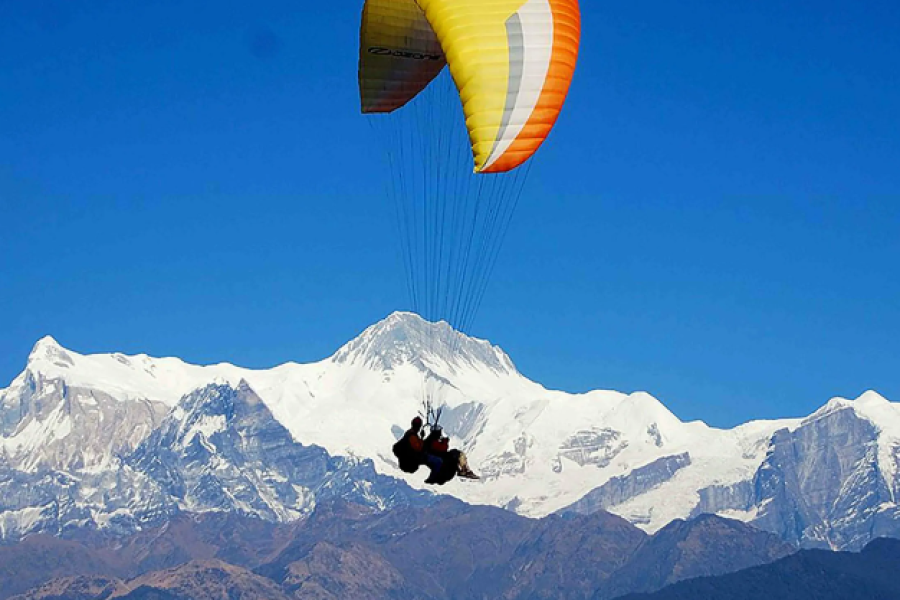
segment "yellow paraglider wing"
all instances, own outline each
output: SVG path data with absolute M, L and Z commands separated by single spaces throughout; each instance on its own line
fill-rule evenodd
M 435 34 L 415 0 L 366 0 L 363 11 L 360 39 L 359 81 L 362 113 L 382 113 L 391 112 L 405 105 L 427 86 L 440 72 L 446 64 L 442 48 Z
M 417 0 L 438 38 L 461 96 L 475 160 L 475 171 L 486 173 L 510 171 L 527 161 L 544 141 L 558 118 L 570 86 L 577 59 L 580 36 L 580 14 L 577 0 Z

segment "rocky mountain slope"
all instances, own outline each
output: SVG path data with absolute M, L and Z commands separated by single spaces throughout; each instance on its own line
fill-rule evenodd
M 248 570 L 215 560 L 190 562 L 168 570 L 149 573 L 129 581 L 99 576 L 79 576 L 56 579 L 21 595 L 15 596 L 16 600 L 48 600 L 52 599 L 83 600 L 104 600 L 117 598 L 131 600 L 218 600 L 224 598 L 239 598 L 243 600 L 288 600 L 289 596 L 275 583 Z
M 618 570 L 594 597 L 599 598 L 613 598 L 632 592 L 644 592 L 657 590 L 678 581 L 713 575 L 717 573 L 732 572 L 773 561 L 793 553 L 793 549 L 774 535 L 740 522 L 711 515 L 704 515 L 688 521 L 676 520 L 643 542 L 629 559 L 626 566 Z
M 233 512 L 281 522 L 294 521 L 313 509 L 316 503 L 336 497 L 381 509 L 410 504 L 426 505 L 434 500 L 430 495 L 416 491 L 396 479 L 376 473 L 371 461 L 350 457 L 331 457 L 323 448 L 296 443 L 284 427 L 275 420 L 261 399 L 242 381 L 235 388 L 227 384 L 211 384 L 184 397 L 143 441 L 130 451 L 101 458 L 99 464 L 69 471 L 45 466 L 23 470 L 0 464 L 0 534 L 11 540 L 36 532 L 65 536 L 86 528 L 125 534 L 161 524 L 182 512 Z M 50 463 L 59 455 L 35 461 Z M 129 433 L 115 430 L 111 437 Z
M 877 539 L 869 544 L 861 553 L 833 552 L 818 550 L 805 550 L 776 562 L 717 577 L 706 577 L 678 583 L 655 593 L 626 595 L 620 600 L 695 600 L 699 598 L 714 598 L 718 600 L 894 600 L 900 597 L 900 580 L 895 576 L 900 566 L 900 541 L 889 539 Z
M 900 534 L 897 502 L 900 407 L 869 391 L 855 401 L 835 399 L 806 419 L 748 423 L 727 431 L 680 420 L 649 394 L 598 391 L 580 395 L 548 390 L 522 376 L 501 349 L 405 313 L 398 313 L 373 326 L 324 361 L 305 365 L 289 363 L 267 370 L 249 370 L 225 364 L 199 367 L 174 358 L 77 354 L 46 338 L 37 343 L 22 374 L 0 393 L 0 538 L 11 539 L 36 530 L 57 533 L 86 524 L 128 532 L 181 511 L 239 510 L 277 521 L 296 519 L 322 498 L 341 495 L 382 508 L 425 499 L 391 477 L 423 490 L 423 474 L 405 475 L 397 469 L 389 448 L 428 396 L 447 406 L 441 422 L 483 477 L 481 482 L 454 482 L 440 490 L 471 503 L 495 505 L 535 518 L 560 511 L 588 514 L 604 508 L 653 533 L 674 520 L 709 513 L 744 520 L 805 546 L 858 549 L 875 536 Z
M 38 536 L 0 550 L 0 556 L 17 567 L 0 573 L 0 600 L 12 596 L 31 599 L 140 597 L 152 593 L 195 599 L 224 597 L 222 585 L 227 585 L 231 598 L 415 598 L 448 600 L 452 598 L 611 598 L 623 591 L 652 590 L 700 573 L 716 575 L 776 560 L 794 551 L 773 535 L 715 517 L 679 523 L 676 533 L 664 530 L 652 538 L 620 518 L 601 511 L 591 515 L 551 516 L 535 521 L 498 508 L 472 506 L 447 498 L 425 508 L 408 507 L 382 511 L 337 500 L 320 503 L 314 511 L 293 524 L 276 525 L 259 519 L 228 514 L 179 515 L 164 526 L 121 538 L 90 531 L 81 532 L 79 542 Z M 728 546 L 729 553 L 696 551 L 705 547 L 720 550 Z M 75 549 L 79 549 L 79 561 L 68 561 Z M 657 566 L 649 579 L 647 560 Z

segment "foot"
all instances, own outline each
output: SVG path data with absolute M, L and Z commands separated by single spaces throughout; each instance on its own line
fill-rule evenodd
M 476 479 L 474 480 L 480 479 L 479 476 L 472 471 L 468 468 L 459 471 L 458 476 L 469 479 Z

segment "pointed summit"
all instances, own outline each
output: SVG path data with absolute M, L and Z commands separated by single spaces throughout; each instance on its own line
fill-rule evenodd
M 503 374 L 515 374 L 517 370 L 508 356 L 499 348 L 484 340 L 473 338 L 455 330 L 445 322 L 432 323 L 413 313 L 405 312 L 395 312 L 383 320 L 368 328 L 355 339 L 341 348 L 331 359 L 337 363 L 363 364 L 373 369 L 390 370 L 405 364 L 447 365 L 452 372 L 461 367 L 480 368 Z
M 34 346 L 28 358 L 28 363 L 32 364 L 36 362 L 49 362 L 59 367 L 67 368 L 73 366 L 73 360 L 66 350 L 52 337 L 48 335 L 40 339 Z
M 854 401 L 857 406 L 864 407 L 880 407 L 890 405 L 890 403 L 887 399 L 877 392 L 872 390 L 868 390 L 862 394 Z
M 244 429 L 252 429 L 260 423 L 274 422 L 270 412 L 246 381 L 242 380 L 236 386 L 226 383 L 212 383 L 183 397 L 175 408 L 166 418 L 159 429 L 165 444 L 178 448 L 186 447 L 202 434 L 205 441 L 215 435 L 231 428 Z
M 33 347 L 32 354 L 38 351 L 49 348 L 53 348 L 62 349 L 62 346 L 58 343 L 56 339 L 49 335 L 46 335 L 38 340 Z
M 841 397 L 832 398 L 828 403 L 803 421 L 808 422 L 824 417 L 841 410 L 853 410 L 857 413 L 880 425 L 886 425 L 888 420 L 900 429 L 900 406 L 891 402 L 875 391 L 868 390 L 854 400 Z

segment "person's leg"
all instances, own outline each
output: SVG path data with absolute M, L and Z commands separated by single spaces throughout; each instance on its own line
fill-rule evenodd
M 464 452 L 460 451 L 458 459 L 457 474 L 463 477 L 474 479 L 478 479 L 478 476 L 470 469 L 468 465 L 467 458 Z
M 430 454 L 425 454 L 425 463 L 431 472 L 429 477 L 426 481 L 426 483 L 432 483 L 439 475 L 443 466 L 443 462 L 440 457 Z
M 467 458 L 464 452 L 460 451 L 458 461 L 458 470 L 461 472 L 467 470 L 468 468 Z

